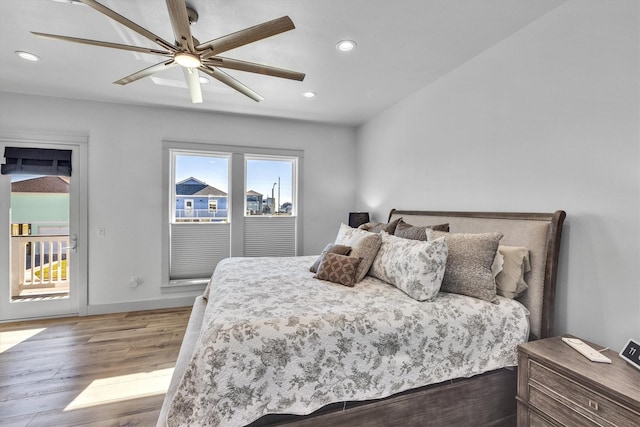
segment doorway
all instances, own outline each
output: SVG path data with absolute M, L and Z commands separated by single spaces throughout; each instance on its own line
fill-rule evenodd
M 86 314 L 87 297 L 86 214 L 86 137 L 66 136 L 35 138 L 23 135 L 4 136 L 0 130 L 0 156 L 9 147 L 24 151 L 61 152 L 69 153 L 71 165 L 68 174 L 40 173 L 6 167 L 0 177 L 0 282 L 0 321 L 18 320 L 34 318 Z M 3 157 L 3 163 L 8 164 L 10 160 Z

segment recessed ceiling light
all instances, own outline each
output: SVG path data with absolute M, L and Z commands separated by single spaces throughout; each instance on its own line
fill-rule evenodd
M 16 54 L 21 58 L 25 60 L 32 61 L 39 61 L 40 59 L 41 58 L 36 55 L 25 51 L 15 51 Z
M 201 76 L 199 78 L 200 83 L 203 84 L 208 84 L 210 80 L 208 78 Z
M 308 91 L 303 93 L 302 92 L 302 97 L 303 96 L 307 98 L 314 98 L 316 95 L 316 93 L 312 91 Z
M 52 0 L 55 2 L 63 3 L 74 4 L 78 5 L 83 4 L 81 1 L 75 0 Z
M 336 44 L 336 49 L 342 52 L 347 52 L 353 50 L 357 45 L 355 41 L 349 40 L 342 40 Z

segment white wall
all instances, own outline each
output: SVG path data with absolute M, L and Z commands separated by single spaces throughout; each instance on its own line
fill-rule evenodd
M 371 211 L 378 220 L 385 220 L 390 208 L 441 210 L 541 211 L 567 210 L 568 217 L 563 236 L 556 304 L 556 334 L 571 333 L 619 350 L 630 336 L 640 340 L 640 263 L 639 42 L 639 18 L 637 1 L 574 0 L 566 3 L 360 127 L 357 138 L 358 192 L 357 209 Z
M 82 132 L 89 135 L 88 154 L 89 196 L 89 313 L 170 306 L 172 300 L 189 294 L 164 294 L 160 293 L 161 268 L 162 190 L 162 139 L 249 146 L 300 149 L 304 150 L 303 241 L 302 254 L 318 254 L 326 243 L 334 239 L 340 222 L 347 220 L 348 212 L 353 209 L 355 196 L 355 130 L 350 128 L 301 122 L 152 108 L 0 93 L 0 129 L 41 130 L 63 132 Z M 144 283 L 136 289 L 128 286 L 131 276 L 140 276 Z M 97 228 L 106 228 L 105 238 L 96 237 Z

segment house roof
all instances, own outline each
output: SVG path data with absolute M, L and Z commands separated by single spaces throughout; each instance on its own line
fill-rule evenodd
M 229 195 L 227 193 L 212 186 L 208 185 L 204 182 L 192 177 L 186 179 L 176 183 L 176 195 L 181 196 L 204 196 L 225 197 Z
M 246 193 L 246 195 L 252 195 L 261 196 L 264 194 L 255 191 L 253 190 L 248 190 Z
M 227 193 L 216 188 L 208 185 L 203 188 L 195 193 L 193 193 L 193 195 L 202 196 L 209 196 L 226 197 Z
M 11 183 L 11 191 L 18 193 L 69 193 L 69 180 L 67 177 L 53 176 L 44 176 L 38 178 L 28 179 Z

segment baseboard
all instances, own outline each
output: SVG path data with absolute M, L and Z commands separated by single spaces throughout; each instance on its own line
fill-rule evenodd
M 197 296 L 189 296 L 174 298 L 139 301 L 107 304 L 91 305 L 87 306 L 87 315 L 92 315 L 107 314 L 123 312 L 137 311 L 159 309 L 192 306 Z

